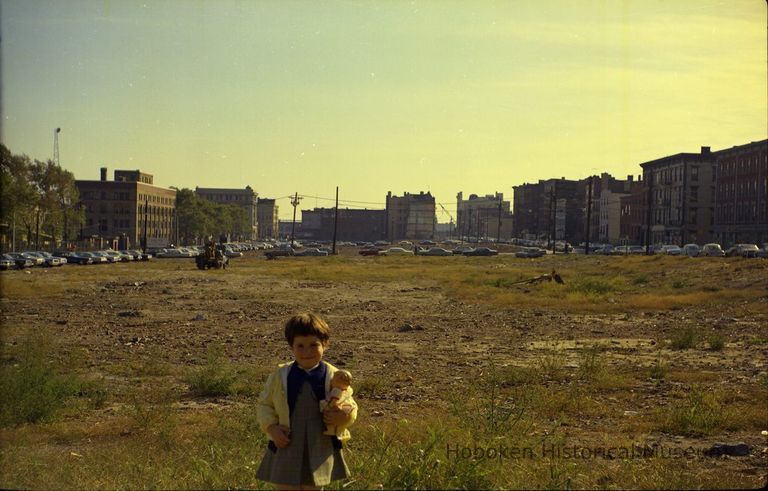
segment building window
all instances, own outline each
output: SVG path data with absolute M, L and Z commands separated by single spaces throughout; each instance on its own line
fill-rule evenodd
M 691 171 L 691 180 L 694 181 L 698 181 L 698 175 L 699 167 L 697 166 L 692 166 Z

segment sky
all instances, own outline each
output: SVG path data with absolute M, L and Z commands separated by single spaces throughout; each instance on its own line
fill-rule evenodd
M 640 163 L 680 152 L 698 152 L 703 145 L 718 150 L 768 137 L 768 57 L 766 1 L 760 0 L 517 0 L 353 1 L 107 0 L 75 1 L 0 0 L 1 140 L 12 152 L 43 160 L 53 157 L 54 128 L 59 127 L 60 164 L 80 179 L 99 179 L 99 169 L 140 169 L 153 175 L 158 186 L 252 188 L 263 198 L 278 198 L 281 218 L 291 217 L 290 194 L 304 195 L 299 210 L 332 205 L 337 185 L 343 208 L 383 208 L 386 194 L 431 192 L 436 198 L 440 223 L 455 217 L 456 193 L 513 195 L 512 186 L 555 177 L 578 179 L 606 171 L 619 178 L 641 174 Z

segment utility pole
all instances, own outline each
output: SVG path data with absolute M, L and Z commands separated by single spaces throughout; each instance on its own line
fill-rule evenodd
M 550 249 L 552 248 L 552 233 L 551 235 L 552 227 L 552 209 L 553 211 L 552 200 L 553 196 L 552 192 L 552 188 L 550 188 L 549 193 L 549 202 L 547 231 L 548 241 L 547 248 Z
M 476 238 L 477 240 L 476 242 L 479 246 L 480 242 L 481 224 L 480 219 L 480 209 L 478 206 L 477 210 L 476 225 Z
M 590 251 L 590 243 L 591 221 L 592 194 L 593 190 L 593 176 L 588 177 L 588 190 L 587 211 L 585 249 L 585 255 L 589 255 Z
M 338 197 L 339 189 L 337 185 L 336 190 L 335 212 L 334 217 L 334 228 L 333 237 L 332 254 L 335 255 L 337 254 L 336 247 L 337 234 L 338 216 Z
M 37 208 L 36 213 L 36 229 L 35 242 L 35 246 L 36 250 L 40 250 L 39 243 L 39 228 L 40 212 L 39 208 Z
M 148 198 L 145 198 L 144 214 L 143 241 L 143 252 L 146 253 L 147 251 L 147 235 L 148 229 L 147 231 L 148 221 Z
M 296 217 L 296 208 L 302 198 L 298 198 L 298 193 L 296 192 L 294 197 L 291 201 L 291 205 L 293 206 L 293 218 L 292 225 L 290 243 L 292 249 L 294 244 Z
M 651 228 L 652 214 L 652 207 L 653 185 L 653 173 L 652 169 L 649 169 L 648 172 L 647 182 L 648 186 L 646 218 L 646 229 L 645 233 L 646 251 L 646 255 L 650 255 Z
M 501 226 L 502 218 L 502 199 L 500 195 L 499 197 L 498 210 L 498 214 L 497 235 L 497 244 L 499 243 L 501 238 L 500 235 Z

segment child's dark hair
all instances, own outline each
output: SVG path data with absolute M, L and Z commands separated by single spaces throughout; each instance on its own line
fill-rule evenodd
M 318 316 L 312 313 L 302 313 L 292 317 L 285 323 L 285 336 L 288 344 L 292 346 L 295 336 L 316 336 L 325 345 L 330 337 L 330 329 L 326 322 Z

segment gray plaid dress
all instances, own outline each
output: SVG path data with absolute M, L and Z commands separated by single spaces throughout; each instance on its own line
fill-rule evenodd
M 326 486 L 332 481 L 349 477 L 349 471 L 340 449 L 334 447 L 333 438 L 323 434 L 325 428 L 319 408 L 319 403 L 310 385 L 305 381 L 300 388 L 296 403 L 291 415 L 291 443 L 283 449 L 267 449 L 257 472 L 257 478 L 274 484 L 293 485 Z

